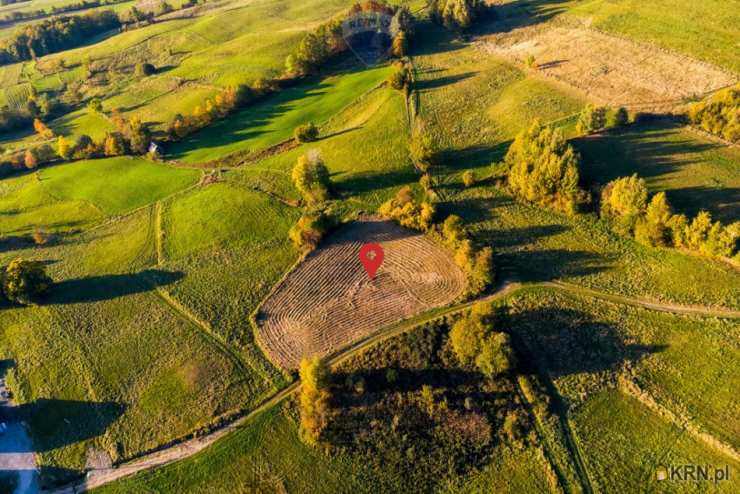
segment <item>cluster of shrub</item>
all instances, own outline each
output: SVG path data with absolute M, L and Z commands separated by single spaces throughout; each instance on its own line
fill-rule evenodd
M 424 232 L 428 232 L 433 227 L 434 223 L 435 208 L 431 203 L 425 200 L 420 202 L 416 201 L 410 187 L 405 185 L 398 192 L 395 197 L 382 204 L 378 210 L 381 215 L 385 217 L 396 221 L 402 226 Z
M 383 12 L 394 16 L 394 22 L 400 28 L 391 46 L 392 53 L 397 56 L 405 55 L 408 45 L 408 41 L 414 32 L 414 19 L 409 10 L 405 7 L 398 8 L 390 5 L 383 0 L 370 0 L 353 5 L 343 16 L 331 20 L 305 35 L 294 52 L 287 57 L 285 63 L 285 76 L 289 78 L 297 78 L 316 73 L 321 66 L 333 57 L 346 51 L 348 47 L 343 37 L 342 24 L 345 19 L 361 12 Z
M 16 31 L 12 36 L 0 43 L 0 65 L 30 60 L 47 54 L 65 50 L 78 46 L 97 34 L 120 27 L 121 23 L 115 12 L 111 10 L 104 10 L 100 11 L 94 11 L 78 16 L 62 16 L 45 20 L 36 24 L 24 26 Z
M 329 231 L 335 227 L 337 223 L 335 217 L 329 212 L 322 210 L 307 210 L 301 216 L 296 223 L 289 231 L 289 238 L 297 249 L 304 253 L 308 253 L 316 248 L 321 240 Z
M 689 107 L 688 114 L 689 121 L 707 132 L 714 134 L 734 143 L 740 142 L 740 84 L 719 92 L 704 101 L 695 103 Z
M 576 128 L 576 132 L 581 135 L 585 135 L 613 128 L 623 127 L 629 123 L 629 112 L 623 107 L 613 108 L 602 106 L 596 106 L 589 104 L 582 111 L 577 122 Z
M 16 303 L 27 305 L 32 304 L 48 291 L 52 283 L 51 279 L 47 274 L 43 262 L 17 258 L 0 270 L 0 302 L 4 299 Z
M 444 221 L 439 232 L 446 247 L 454 253 L 454 260 L 466 275 L 468 282 L 467 294 L 476 295 L 482 292 L 492 284 L 494 280 L 493 252 L 491 247 L 478 248 L 468 234 L 461 218 L 456 215 L 450 215 Z
M 452 327 L 450 334 L 450 341 L 455 354 L 462 367 L 474 367 L 488 378 L 493 378 L 498 375 L 509 372 L 516 364 L 516 360 L 509 335 L 495 330 L 498 317 L 492 305 L 487 303 L 478 303 L 471 309 L 470 313 L 458 320 Z
M 433 22 L 443 26 L 448 30 L 458 32 L 464 31 L 471 27 L 476 21 L 487 13 L 488 7 L 487 3 L 483 0 L 427 0 L 427 7 Z
M 656 193 L 648 200 L 648 192 L 645 180 L 634 175 L 617 179 L 609 183 L 603 188 L 601 196 L 600 213 L 602 219 L 608 222 L 612 229 L 621 234 L 634 237 L 640 243 L 651 246 L 663 246 L 683 248 L 716 257 L 733 257 L 740 262 L 740 255 L 737 248 L 737 242 L 740 237 L 740 221 L 724 227 L 719 221 L 713 222 L 710 213 L 701 210 L 691 221 L 685 214 L 674 214 L 664 192 Z
M 299 126 L 295 128 L 293 134 L 294 142 L 298 144 L 316 141 L 319 135 L 319 129 L 314 123 L 309 121 L 308 123 Z
M 387 82 L 391 88 L 401 91 L 407 95 L 410 91 L 413 78 L 410 64 L 400 59 L 393 64 L 394 69 L 389 76 Z

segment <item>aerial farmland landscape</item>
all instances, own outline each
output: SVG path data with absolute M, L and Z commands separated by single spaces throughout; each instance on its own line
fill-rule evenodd
M 740 493 L 740 1 L 725 0 L 0 0 L 0 494 L 493 493 Z

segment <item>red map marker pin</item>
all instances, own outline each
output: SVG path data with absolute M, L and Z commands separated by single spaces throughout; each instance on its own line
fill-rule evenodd
M 381 246 L 375 243 L 367 243 L 362 246 L 359 253 L 359 258 L 371 280 L 375 278 L 376 272 L 381 265 L 384 259 L 384 252 Z

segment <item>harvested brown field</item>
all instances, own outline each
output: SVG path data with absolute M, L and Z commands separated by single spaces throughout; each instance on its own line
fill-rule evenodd
M 344 227 L 327 239 L 318 250 L 312 253 L 277 287 L 260 308 L 257 319 L 259 339 L 272 361 L 285 368 L 296 368 L 303 357 L 316 354 L 325 355 L 373 333 L 381 328 L 433 308 L 448 304 L 460 296 L 465 287 L 465 276 L 445 251 L 425 236 L 403 228 L 390 221 L 365 217 Z M 370 280 L 358 258 L 360 247 L 369 241 L 383 246 L 385 259 L 374 280 Z
M 487 36 L 481 45 L 486 52 L 521 62 L 534 55 L 538 71 L 584 91 L 594 102 L 614 106 L 623 106 L 637 110 L 660 110 L 667 111 L 681 106 L 687 99 L 711 92 L 736 82 L 736 77 L 720 69 L 699 61 L 658 48 L 603 33 L 594 29 L 547 24 L 520 28 L 507 33 Z

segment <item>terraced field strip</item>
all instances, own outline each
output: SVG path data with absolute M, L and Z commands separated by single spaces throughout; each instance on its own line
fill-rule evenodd
M 421 234 L 399 227 L 393 222 L 372 217 L 366 217 L 344 227 L 330 238 L 321 248 L 311 254 L 289 274 L 260 307 L 256 319 L 260 341 L 273 362 L 284 368 L 295 369 L 303 357 L 316 354 L 327 355 L 386 326 L 433 308 L 449 304 L 461 295 L 465 287 L 465 277 L 443 249 Z M 375 279 L 370 280 L 359 261 L 359 247 L 368 242 L 380 243 L 385 252 L 385 259 Z
M 714 92 L 737 81 L 737 76 L 709 64 L 658 48 L 592 29 L 576 26 L 549 24 L 519 28 L 506 33 L 487 36 L 480 46 L 486 52 L 522 63 L 530 55 L 536 58 L 538 72 L 582 90 L 598 103 L 644 110 L 670 109 L 684 104 L 686 99 Z

